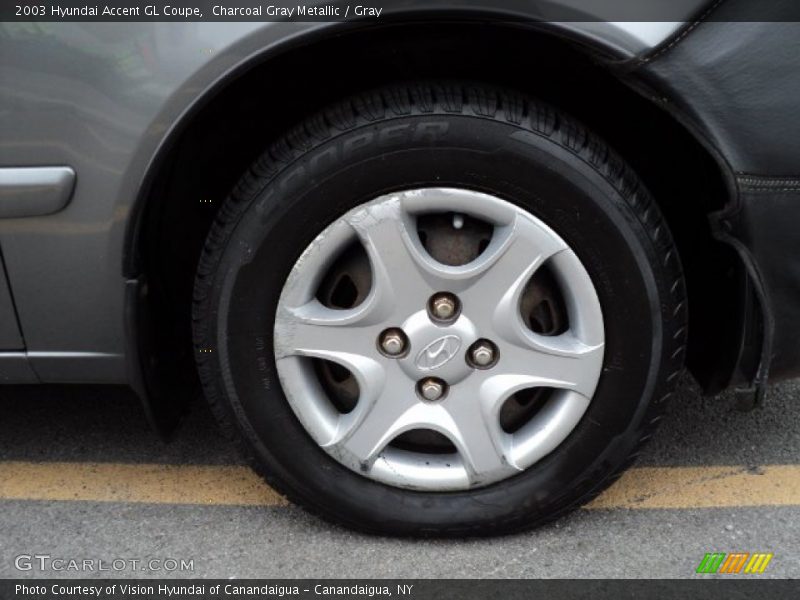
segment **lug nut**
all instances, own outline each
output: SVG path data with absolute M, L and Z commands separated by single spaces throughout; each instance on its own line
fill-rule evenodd
M 491 342 L 487 340 L 479 340 L 470 347 L 468 354 L 469 363 L 478 368 L 487 368 L 492 366 L 496 363 L 498 356 L 498 352 L 496 346 Z
M 395 328 L 391 328 L 382 332 L 379 338 L 379 346 L 383 353 L 391 357 L 397 357 L 401 355 L 405 352 L 407 346 L 406 337 L 402 330 Z
M 441 292 L 432 296 L 429 302 L 429 311 L 434 319 L 442 321 L 449 321 L 456 317 L 460 307 L 458 299 L 452 294 L 445 292 Z
M 447 386 L 445 382 L 439 379 L 433 378 L 429 378 L 422 380 L 419 384 L 419 393 L 425 400 L 434 401 L 441 399 L 445 394 L 447 390 Z

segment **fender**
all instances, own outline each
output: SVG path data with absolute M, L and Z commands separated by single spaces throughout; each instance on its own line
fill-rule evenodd
M 665 101 L 677 108 L 725 159 L 733 176 L 730 205 L 711 218 L 716 237 L 737 250 L 747 268 L 760 307 L 761 331 L 755 331 L 748 346 L 759 347 L 753 365 L 743 369 L 743 391 L 749 391 L 755 404 L 765 395 L 766 382 L 800 376 L 800 346 L 796 343 L 800 332 L 800 239 L 795 228 L 800 214 L 800 125 L 795 117 L 800 78 L 795 60 L 800 49 L 800 24 L 796 22 L 796 2 L 780 1 L 762 5 L 740 0 L 729 0 L 715 7 L 714 19 L 697 26 L 685 39 L 641 64 L 640 75 L 663 93 Z M 724 96 L 725 102 L 714 101 Z
M 140 222 L 153 178 L 162 157 L 168 153 L 183 128 L 206 103 L 244 72 L 294 48 L 319 42 L 344 32 L 369 26 L 368 21 L 354 24 L 335 22 L 320 22 L 291 27 L 283 23 L 246 23 L 246 33 L 236 40 L 219 39 L 220 49 L 174 92 L 154 120 L 156 130 L 162 134 L 157 138 L 143 139 L 132 165 L 145 165 L 143 173 L 132 170 L 127 174 L 125 188 L 132 190 L 141 181 L 131 211 L 126 235 L 123 271 L 127 277 L 135 276 L 138 272 L 137 244 Z M 587 21 L 531 22 L 526 25 L 540 32 L 563 37 L 616 61 L 632 60 L 662 45 L 685 26 L 685 22 L 601 22 L 596 14 L 585 12 Z M 442 16 L 443 19 L 466 18 L 500 19 L 506 15 L 502 12 L 483 9 L 479 11 L 452 11 Z M 687 18 L 707 4 L 707 0 L 691 0 L 689 9 L 683 11 Z M 407 13 L 394 12 L 392 20 L 412 19 L 417 15 L 412 4 Z M 536 6 L 548 2 L 531 2 L 529 9 L 531 18 L 537 14 Z M 568 0 L 554 2 L 570 9 L 574 3 Z M 214 30 L 205 32 L 204 39 L 213 39 Z M 211 48 L 196 47 L 197 52 L 210 52 Z

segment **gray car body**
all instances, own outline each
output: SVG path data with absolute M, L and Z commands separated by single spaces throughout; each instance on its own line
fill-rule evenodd
M 335 35 L 341 23 L 264 23 L 0 23 L 0 245 L 5 271 L 0 270 L 0 381 L 8 383 L 133 383 L 140 377 L 130 357 L 135 335 L 126 290 L 138 274 L 131 271 L 128 254 L 136 242 L 138 220 L 144 209 L 142 191 L 165 146 L 198 104 L 249 64 L 265 61 L 307 38 Z M 604 54 L 609 60 L 636 66 L 658 64 L 662 54 L 693 34 L 697 24 L 684 22 L 710 4 L 701 0 L 688 3 L 684 21 L 647 23 L 586 21 L 538 23 L 532 30 L 561 37 Z M 724 137 L 724 128 L 704 130 L 702 117 L 693 124 L 730 174 L 731 196 L 735 195 L 737 166 L 729 164 L 727 156 L 748 156 Z M 657 69 L 643 69 L 641 80 L 653 84 L 663 73 Z M 670 76 L 662 88 L 681 88 L 681 72 Z M 684 114 L 689 122 L 696 109 L 687 91 Z M 743 260 L 753 257 L 742 247 Z

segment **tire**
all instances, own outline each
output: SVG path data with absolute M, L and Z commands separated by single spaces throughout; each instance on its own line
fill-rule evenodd
M 223 205 L 207 239 L 196 277 L 193 314 L 195 357 L 206 397 L 224 430 L 237 440 L 255 470 L 291 501 L 328 520 L 363 531 L 383 534 L 456 536 L 507 534 L 542 524 L 593 499 L 633 462 L 643 443 L 651 436 L 681 373 L 687 329 L 685 287 L 678 255 L 660 211 L 638 178 L 605 143 L 567 115 L 516 92 L 480 84 L 416 83 L 386 87 L 348 98 L 300 123 L 274 144 L 248 170 Z M 287 279 L 317 235 L 354 208 L 374 199 L 406 189 L 455 188 L 502 199 L 549 226 L 580 260 L 595 289 L 603 319 L 604 349 L 596 388 L 581 418 L 557 447 L 514 476 L 460 490 L 410 489 L 369 478 L 321 447 L 298 418 L 284 391 L 276 362 L 275 319 Z

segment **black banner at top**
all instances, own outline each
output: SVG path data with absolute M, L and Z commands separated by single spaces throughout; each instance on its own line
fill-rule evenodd
M 418 20 L 450 18 L 501 20 L 505 21 L 622 22 L 684 22 L 700 20 L 721 21 L 800 21 L 800 3 L 796 0 L 358 0 L 105 0 L 3 0 L 0 4 L 0 21 L 13 22 L 140 22 L 144 21 L 231 22 L 295 22 L 414 19 Z

